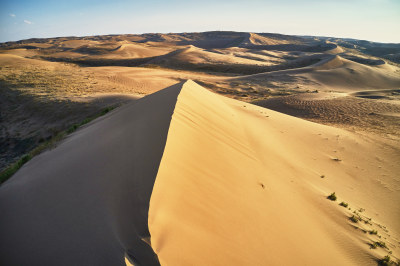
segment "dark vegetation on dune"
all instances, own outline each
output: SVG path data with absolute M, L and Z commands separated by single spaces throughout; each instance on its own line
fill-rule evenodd
M 68 129 L 63 131 L 59 132 L 45 140 L 40 141 L 40 144 L 21 157 L 18 161 L 12 164 L 0 172 L 0 184 L 4 182 L 14 174 L 19 169 L 26 163 L 35 156 L 47 149 L 53 148 L 56 144 L 67 136 L 67 135 L 72 133 L 82 126 L 101 116 L 102 116 L 113 110 L 116 107 L 106 107 L 99 113 L 93 116 L 89 117 L 85 119 L 79 123 L 71 125 Z

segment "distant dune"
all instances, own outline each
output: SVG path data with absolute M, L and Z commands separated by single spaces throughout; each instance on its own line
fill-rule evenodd
M 286 70 L 281 70 L 245 76 L 236 77 L 231 80 L 250 80 L 267 79 L 270 77 L 279 76 L 304 77 L 322 87 L 326 90 L 329 88 L 344 92 L 349 91 L 357 91 L 361 88 L 366 89 L 377 89 L 381 88 L 390 89 L 395 89 L 400 87 L 400 76 L 395 67 L 389 66 L 383 62 L 379 65 L 368 65 L 362 64 L 343 58 L 338 55 L 328 55 L 330 56 L 325 56 L 318 62 L 312 65 L 305 67 Z
M 214 94 L 190 80 L 165 89 L 129 104 L 93 122 L 70 136 L 55 148 L 34 158 L 0 187 L 0 212 L 2 216 L 0 230 L 0 264 L 9 265 L 166 265 L 374 265 L 385 253 L 380 249 L 371 249 L 369 244 L 379 240 L 377 235 L 365 233 L 376 229 L 388 246 L 397 253 L 400 211 L 397 204 L 400 200 L 398 180 L 400 154 L 382 144 L 363 139 L 347 131 L 310 122 Z M 336 201 L 327 200 L 327 196 L 334 192 L 338 195 Z M 342 201 L 348 203 L 347 208 L 337 205 Z
M 288 42 L 289 41 L 276 39 L 269 37 L 265 37 L 255 33 L 248 33 L 248 37 L 247 35 L 239 46 L 246 47 L 250 47 L 260 45 L 270 45 L 287 44 Z

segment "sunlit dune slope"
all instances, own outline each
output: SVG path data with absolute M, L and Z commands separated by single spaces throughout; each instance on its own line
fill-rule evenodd
M 337 55 L 329 55 L 316 64 L 306 67 L 286 70 L 282 70 L 256 74 L 232 78 L 232 80 L 259 80 L 282 76 L 303 77 L 313 82 L 322 89 L 341 91 L 345 92 L 352 91 L 356 91 L 362 89 L 394 89 L 400 87 L 400 76 L 397 69 L 395 67 L 388 65 L 383 62 L 383 64 L 371 66 L 355 62 L 341 57 Z
M 334 190 L 341 201 L 346 201 L 354 208 L 364 207 L 373 220 L 389 225 L 392 231 L 399 232 L 396 220 L 399 216 L 399 209 L 395 202 L 399 202 L 398 187 L 398 177 L 393 176 L 400 168 L 392 162 L 400 156 L 377 145 L 364 141 L 345 131 L 313 123 L 216 95 L 189 81 L 184 84 L 176 105 L 163 155 L 150 202 L 149 225 L 152 246 L 162 265 L 376 265 L 364 234 L 354 229 L 349 220 L 350 211 L 325 198 Z M 383 166 L 379 170 L 377 164 Z M 391 240 L 392 245 L 398 244 Z
M 236 56 L 233 54 L 225 54 L 217 53 L 209 51 L 193 46 L 189 46 L 172 52 L 164 56 L 156 58 L 150 61 L 149 60 L 149 64 L 165 64 L 173 66 L 179 65 L 192 64 L 230 64 L 255 65 L 264 64 L 268 65 L 268 63 L 261 60 L 257 60 L 241 57 Z
M 260 34 L 252 33 L 247 33 L 242 42 L 239 46 L 246 47 L 246 46 L 249 47 L 260 45 L 271 45 L 286 44 L 289 43 L 285 40 L 274 39 L 269 37 L 258 35 Z
M 133 43 L 123 42 L 119 42 L 120 45 L 113 49 L 108 53 L 93 58 L 117 59 L 119 58 L 123 59 L 132 58 L 148 58 L 162 55 L 166 54 L 174 48 L 164 47 L 151 47 L 145 44 Z

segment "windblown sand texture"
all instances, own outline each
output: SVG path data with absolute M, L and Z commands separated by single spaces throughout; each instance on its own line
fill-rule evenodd
M 378 240 L 378 236 L 362 232 L 376 228 L 395 258 L 399 255 L 399 190 L 400 154 L 391 147 L 344 130 L 318 124 L 218 95 L 189 80 L 170 87 L 131 103 L 93 122 L 70 136 L 57 147 L 34 158 L 0 187 L 0 212 L 2 216 L 0 230 L 0 263 L 6 265 L 157 265 L 373 265 L 385 254 L 384 248 L 371 249 L 368 244 Z M 353 211 L 361 209 L 358 215 L 371 223 L 349 221 Z M 339 199 L 334 202 L 325 198 L 334 191 Z M 347 202 L 351 210 L 337 205 L 342 201 Z

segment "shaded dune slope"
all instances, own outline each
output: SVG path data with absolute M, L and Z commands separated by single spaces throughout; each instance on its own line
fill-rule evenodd
M 151 248 L 144 240 L 149 237 L 147 222 L 148 205 L 154 181 L 165 144 L 170 120 L 180 88 L 178 84 L 128 105 L 75 133 L 56 148 L 33 159 L 9 180 L 0 187 L 0 212 L 2 217 L 0 223 L 0 265 L 54 265 L 125 265 L 124 254 L 128 254 L 132 261 L 140 265 L 158 265 L 158 261 Z

